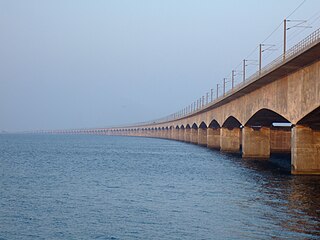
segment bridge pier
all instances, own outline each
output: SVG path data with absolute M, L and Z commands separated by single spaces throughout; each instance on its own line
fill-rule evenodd
M 220 128 L 215 128 L 217 129 L 212 128 L 208 127 L 210 128 L 207 128 L 207 147 L 210 148 L 216 149 L 220 149 Z
M 198 144 L 203 146 L 207 146 L 207 128 L 198 128 Z
M 175 128 L 172 128 L 171 135 L 171 139 L 176 140 L 180 139 L 179 138 L 179 131 L 178 133 L 179 130 Z
M 271 153 L 290 153 L 291 151 L 291 128 L 271 128 L 270 131 L 270 149 Z
M 185 141 L 185 129 L 184 128 L 180 128 L 179 131 L 179 140 L 181 141 Z
M 292 128 L 292 134 L 291 157 L 291 167 L 292 165 L 291 174 L 320 174 L 320 130 L 314 130 L 309 127 L 304 126 L 300 125 L 297 125 Z
M 164 138 L 166 139 L 170 139 L 170 130 L 169 129 L 165 129 L 164 132 Z
M 165 130 L 161 129 L 160 132 L 160 138 L 163 138 L 161 139 L 165 138 Z
M 246 159 L 269 159 L 270 157 L 270 128 L 266 127 L 262 127 L 258 129 L 250 128 L 252 127 L 245 126 L 242 130 L 242 157 Z
M 223 127 L 222 127 L 220 131 L 220 150 L 223 152 L 238 153 L 240 150 L 240 128 L 234 128 L 230 129 Z
M 185 142 L 191 142 L 190 135 L 191 137 L 191 129 L 190 128 L 186 128 L 185 131 Z
M 198 144 L 198 129 L 193 128 L 192 127 L 190 136 L 191 138 L 191 143 Z

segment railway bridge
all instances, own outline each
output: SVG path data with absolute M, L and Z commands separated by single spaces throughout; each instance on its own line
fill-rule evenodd
M 291 153 L 291 174 L 320 174 L 320 44 L 320 31 L 319 29 L 280 56 L 255 74 L 220 97 L 212 101 L 193 108 L 189 108 L 181 113 L 158 120 L 126 126 L 100 129 L 82 130 L 73 130 L 77 133 L 87 133 L 164 138 L 197 144 L 220 150 L 224 152 L 241 153 L 244 159 L 268 159 L 271 153 Z

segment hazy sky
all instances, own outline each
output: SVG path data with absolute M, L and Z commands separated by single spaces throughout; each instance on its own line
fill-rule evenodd
M 225 77 L 229 77 L 232 70 L 246 57 L 252 52 L 250 59 L 257 59 L 258 53 L 255 49 L 295 8 L 301 4 L 302 0 L 272 0 L 266 1 L 250 0 L 197 1 L 179 0 L 140 0 L 87 1 L 75 0 L 37 0 L 0 0 L 0 130 L 14 131 L 44 129 L 61 129 L 95 127 L 101 127 L 150 120 L 168 115 L 186 106 L 207 92 Z M 288 36 L 289 45 L 306 36 L 320 26 L 320 0 L 306 0 L 290 19 L 308 19 L 312 29 L 290 29 Z M 282 46 L 282 26 L 265 43 L 277 44 L 278 51 L 271 52 L 275 56 L 280 54 Z M 273 58 L 270 53 L 263 59 L 265 63 Z M 253 72 L 257 67 L 252 65 Z

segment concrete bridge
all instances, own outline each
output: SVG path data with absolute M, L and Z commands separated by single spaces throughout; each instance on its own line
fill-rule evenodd
M 168 117 L 160 120 L 137 124 L 130 126 L 88 130 L 73 130 L 77 133 L 87 133 L 164 138 L 202 145 L 225 152 L 242 153 L 242 157 L 246 159 L 268 159 L 271 153 L 291 153 L 292 174 L 320 174 L 320 45 L 320 33 L 319 29 L 306 38 L 245 81 L 214 101 L 204 104 L 204 101 L 197 107 L 187 109 L 178 115 Z

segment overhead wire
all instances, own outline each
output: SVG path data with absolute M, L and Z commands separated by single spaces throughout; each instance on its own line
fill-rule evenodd
M 262 42 L 263 43 L 264 43 L 282 26 L 283 22 L 282 21 Z M 307 0 L 303 0 L 287 17 L 288 18 L 294 14 Z M 258 47 L 258 46 L 254 48 L 246 57 L 246 59 L 250 57 L 251 57 L 251 55 L 257 51 Z M 241 67 L 242 62 L 240 62 L 236 67 L 235 69 L 237 70 L 240 65 Z
M 262 41 L 262 45 L 263 44 L 273 36 L 279 29 L 283 24 L 282 20 L 277 27 Z M 286 18 L 288 18 L 292 16 L 298 9 L 300 9 L 307 0 L 303 0 Z M 264 60 L 268 60 L 269 57 L 276 54 L 276 52 L 271 52 L 265 56 L 264 59 Z M 306 29 L 300 30 L 302 29 L 297 29 L 294 33 L 298 32 L 298 31 L 300 32 L 294 35 L 298 35 Z M 281 45 L 281 40 L 274 45 Z M 316 12 L 310 19 L 316 15 L 318 14 Z M 294 37 L 294 36 L 290 38 L 291 41 Z M 252 53 L 249 54 L 249 55 L 250 56 Z M 257 49 L 256 47 L 255 51 Z
M 295 7 L 297 8 L 293 10 L 287 17 L 288 18 L 292 16 L 302 5 L 307 1 L 305 0 L 303 0 L 298 7 Z
M 277 27 L 260 43 L 265 44 L 267 40 L 268 40 L 278 31 L 281 26 L 283 26 L 283 21 L 281 21 Z M 299 35 L 306 30 L 305 28 L 303 29 L 298 29 L 293 32 L 293 34 L 286 40 L 290 41 L 295 38 Z M 287 19 L 289 18 L 305 4 L 307 0 L 303 0 L 286 18 Z M 317 17 L 312 21 L 311 25 L 315 22 L 320 18 L 320 11 L 311 16 L 307 21 L 310 21 L 312 18 Z M 258 50 L 259 46 L 257 46 L 246 56 L 245 60 L 251 57 Z M 276 51 L 273 51 L 263 57 L 265 62 L 271 56 L 276 54 Z M 240 72 L 242 71 L 238 71 L 239 67 L 243 64 L 242 60 L 234 69 L 235 71 Z M 275 45 L 278 46 L 279 44 L 279 46 L 283 45 L 283 41 L 277 41 Z M 249 64 L 246 70 L 251 71 L 253 67 L 254 66 Z M 218 84 L 218 89 L 222 88 L 221 84 Z M 234 78 L 235 82 L 237 81 L 237 78 Z M 237 77 L 240 74 L 236 74 Z

